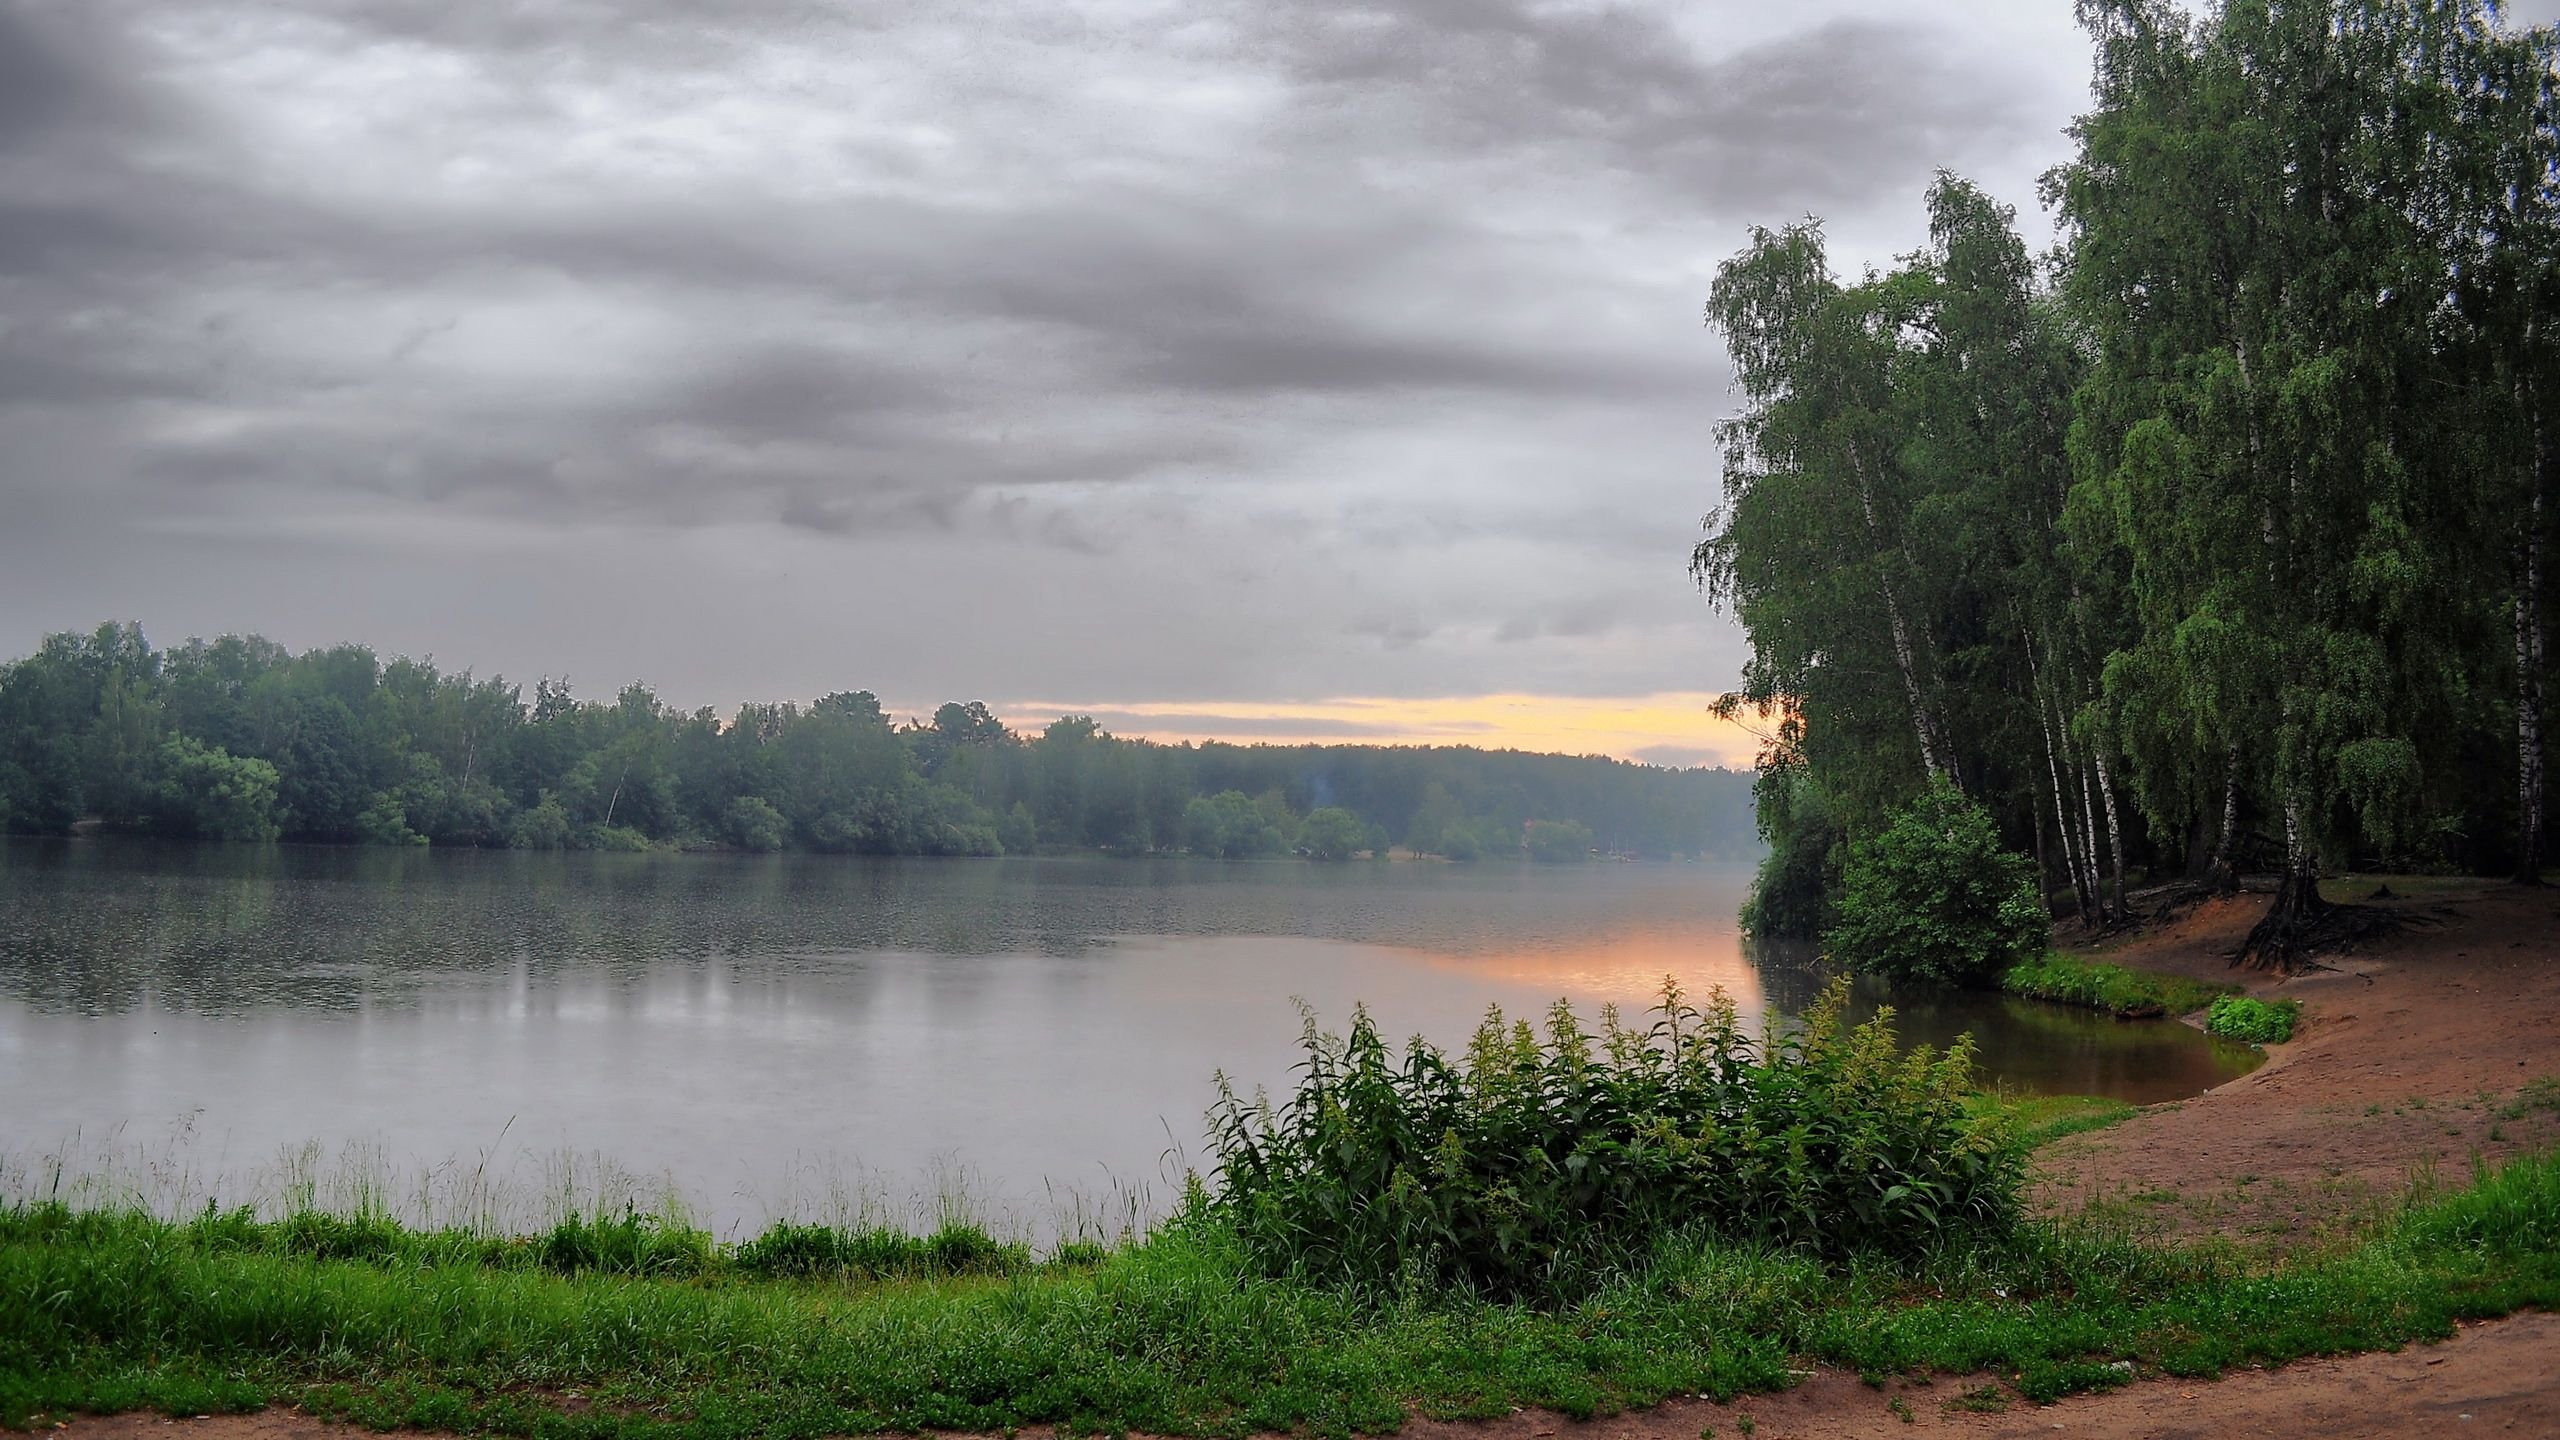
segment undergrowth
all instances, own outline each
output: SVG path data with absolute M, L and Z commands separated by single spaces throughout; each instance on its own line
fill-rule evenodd
M 2003 1112 L 2013 1140 L 2022 1150 L 2031 1151 L 2065 1137 L 2111 1127 L 2139 1113 L 2139 1107 L 2117 1099 L 2094 1096 L 2050 1096 L 2017 1094 L 1985 1095 L 1976 1098 L 1977 1107 Z
M 1450 1288 L 1495 1299 L 1556 1303 L 1580 1298 L 1675 1230 L 1841 1256 L 1869 1252 L 1909 1255 L 2005 1234 L 2018 1218 L 2022 1160 L 2001 1113 L 1973 1107 L 1969 1036 L 1945 1054 L 1897 1049 L 1889 1011 L 1854 1029 L 1840 1023 L 1849 989 L 1836 980 L 1797 1025 L 1755 1039 L 1720 992 L 1699 1010 L 1668 981 L 1644 1028 L 1624 1026 L 1611 1008 L 1593 1034 L 1559 1001 L 1542 1032 L 1492 1012 L 1456 1060 L 1417 1037 L 1395 1053 L 1362 1011 L 1344 1038 L 1321 1034 L 1309 1016 L 1297 1089 L 1281 1104 L 1239 1098 L 1223 1079 L 1212 1125 L 1219 1193 L 1213 1207 L 1264 1273 L 1381 1294 Z
M 2300 1012 L 2300 1004 L 2295 1001 L 2267 1002 L 2244 996 L 2232 995 L 2215 1000 L 2207 1014 L 2206 1029 L 2211 1033 L 2257 1045 L 2285 1042 L 2291 1040 Z
M 2086 1222 L 2021 1221 L 2004 1236 L 1907 1255 L 1822 1252 L 1689 1230 L 1665 1235 L 1581 1299 L 1548 1307 L 1490 1303 L 1451 1289 L 1382 1297 L 1267 1275 L 1242 1237 L 1204 1204 L 1092 1264 L 907 1279 L 760 1279 L 726 1257 L 690 1275 L 547 1266 L 531 1240 L 479 1250 L 374 1224 L 354 1255 L 313 1225 L 173 1221 L 39 1205 L 0 1211 L 0 1421 L 24 1427 L 61 1414 L 143 1408 L 193 1414 L 283 1402 L 372 1425 L 619 1440 L 846 1434 L 1054 1423 L 1077 1430 L 1226 1435 L 1273 1429 L 1331 1435 L 1392 1430 L 1409 1414 L 1487 1417 L 1532 1404 L 1583 1417 L 1699 1392 L 1721 1398 L 1783 1388 L 1807 1359 L 1874 1375 L 1999 1372 L 2032 1401 L 2119 1383 L 2135 1372 L 2202 1378 L 2236 1366 L 2442 1338 L 2457 1320 L 2560 1303 L 2560 1161 L 2547 1155 L 2475 1172 L 2472 1188 L 2412 1205 L 2355 1248 L 2280 1262 L 2248 1261 L 2231 1249 L 2165 1249 Z
M 2049 952 L 2041 958 L 2024 962 L 2003 972 L 1998 987 L 2006 993 L 2023 998 L 2063 1003 L 2101 1010 L 2126 1018 L 2190 1014 L 2233 992 L 2236 987 L 2151 972 Z

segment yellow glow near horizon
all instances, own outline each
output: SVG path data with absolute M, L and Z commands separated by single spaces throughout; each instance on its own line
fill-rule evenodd
M 1748 769 L 1758 751 L 1758 739 L 1744 724 L 1716 719 L 1709 709 L 1715 697 L 1707 692 L 1664 692 L 1632 697 L 1555 696 L 1514 693 L 1438 698 L 1342 697 L 1299 703 L 1208 701 L 1123 702 L 1015 701 L 996 707 L 1009 725 L 1032 734 L 1061 714 L 1090 714 L 1112 734 L 1161 741 L 1297 744 L 1464 745 L 1482 748 L 1609 756 L 1677 765 L 1716 764 Z

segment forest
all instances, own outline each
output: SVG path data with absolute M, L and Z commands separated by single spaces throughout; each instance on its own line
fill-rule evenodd
M 747 704 L 725 722 L 711 710 L 677 711 L 636 683 L 607 700 L 578 699 L 565 681 L 538 681 L 529 703 L 520 686 L 346 644 L 297 654 L 263 637 L 224 636 L 155 651 L 134 624 L 106 624 L 87 634 L 60 633 L 0 671 L 0 829 L 58 835 L 86 825 L 165 837 L 566 849 L 720 848 L 890 854 L 991 855 L 1065 849 L 1344 859 L 1397 846 L 1449 859 L 1744 856 L 1755 852 L 1749 776 L 1720 769 L 1673 770 L 1612 760 L 1455 747 L 1169 745 L 1112 737 L 1087 716 L 1063 716 L 1034 737 L 1015 733 L 979 702 L 943 704 L 930 719 L 896 723 L 869 691 L 836 692 L 807 704 Z
M 1760 231 L 1717 272 L 1705 317 L 1730 345 L 1741 405 L 1721 427 L 1725 494 L 1692 558 L 1693 576 L 1744 625 L 1752 649 L 1741 685 L 1722 702 L 1763 734 L 1757 819 L 1770 844 L 1751 918 L 1765 932 L 1815 932 L 1830 923 L 1845 855 L 1934 787 L 1961 791 L 2042 867 L 2048 891 L 2102 927 L 2134 918 L 2128 887 L 2153 876 L 2230 887 L 2242 872 L 2276 876 L 2277 900 L 2249 949 L 2279 953 L 2319 916 L 2322 867 L 2467 872 L 2537 882 L 2548 859 L 2543 714 L 2550 681 L 2551 410 L 2560 399 L 2560 209 L 2553 30 L 2516 28 L 2482 2 L 2177 5 L 2158 0 L 2083 0 L 2097 64 L 2074 155 L 2043 178 L 2060 241 L 2040 254 L 1981 188 L 1943 171 L 1927 191 L 1927 241 L 1889 267 L 1842 276 L 1816 220 Z

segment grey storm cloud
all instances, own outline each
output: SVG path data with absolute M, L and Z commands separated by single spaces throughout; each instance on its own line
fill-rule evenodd
M 1725 373 L 1695 314 L 1708 271 L 1745 225 L 1819 210 L 1850 226 L 1907 214 L 1932 165 L 1979 166 L 2016 179 L 2048 161 L 2083 59 L 2070 45 L 2032 58 L 1974 7 L 1823 5 L 1786 24 L 1745 7 L 1406 0 L 1372 4 L 693 4 L 670 0 L 0 0 L 0 500 L 19 522 L 0 528 L 0 607 L 23 649 L 38 627 L 162 602 L 180 627 L 284 626 L 291 569 L 242 579 L 221 545 L 307 542 L 311 575 L 359 570 L 344 546 L 515 554 L 528 536 L 612 526 L 814 584 L 793 546 L 933 542 L 846 565 L 849 586 L 981 563 L 1006 575 L 980 608 L 944 616 L 952 670 L 1024 663 L 990 634 L 1074 582 L 1157 614 L 1119 669 L 1107 636 L 1077 654 L 1092 684 L 1026 678 L 1025 692 L 1168 688 L 1163 656 L 1249 629 L 1266 638 L 1198 660 L 1197 685 L 1376 693 L 1396 683 L 1495 690 L 1529 679 L 1567 689 L 1635 683 L 1627 654 L 1577 675 L 1569 642 L 1698 626 L 1682 666 L 1731 651 L 1681 586 L 1681 556 L 1714 482 L 1707 435 Z M 382 635 L 433 632 L 433 615 L 354 604 L 343 623 Z M 136 580 L 133 526 L 185 549 Z M 559 547 L 561 567 L 607 564 L 594 545 Z M 536 591 L 488 558 L 489 585 Z

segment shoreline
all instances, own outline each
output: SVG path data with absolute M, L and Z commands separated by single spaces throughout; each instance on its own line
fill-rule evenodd
M 2250 995 L 2303 1001 L 2303 1025 L 2258 1068 L 2192 1099 L 2147 1107 L 2112 1127 L 2057 1140 L 2036 1153 L 2031 1201 L 2044 1214 L 2089 1213 L 2136 1231 L 2172 1238 L 2225 1237 L 2243 1250 L 2272 1257 L 2334 1252 L 2407 1193 L 2411 1179 L 2457 1189 L 2474 1154 L 2492 1161 L 2552 1149 L 2560 1134 L 2560 894 L 2482 883 L 2470 891 L 2397 900 L 2423 923 L 2329 962 L 2335 970 L 2288 978 L 2229 969 L 2223 957 L 2266 902 L 2257 895 L 2210 903 L 2176 921 L 2074 952 L 2087 958 L 2240 986 Z M 2206 1434 L 2313 1424 L 2323 1435 L 2407 1434 L 2461 1410 L 2490 1425 L 2560 1426 L 2560 1317 L 2535 1312 L 2470 1326 L 2448 1345 L 2236 1370 L 2218 1382 L 2155 1378 L 2034 1408 L 2006 1393 L 2000 1414 L 1946 1406 L 2008 1377 L 1943 1375 L 1871 1388 L 1850 1373 L 1816 1367 L 1789 1390 L 1719 1404 L 1687 1399 L 1583 1422 L 1529 1409 L 1491 1422 L 1408 1420 L 1402 1433 L 1453 1440 L 1564 1434 L 1602 1440 L 1691 1440 L 1704 1428 L 1735 1435 L 1745 1414 L 1775 1437 L 1906 1435 L 1910 1423 L 1939 1433 L 1993 1436 L 2051 1432 L 2116 1436 L 2157 1435 L 2164 1405 Z M 285 1409 L 177 1423 L 201 1440 L 350 1433 Z M 73 1421 L 67 1434 L 103 1437 L 166 1431 L 170 1422 L 138 1414 Z M 2550 1080 L 2550 1104 L 2525 1103 L 2535 1080 Z

